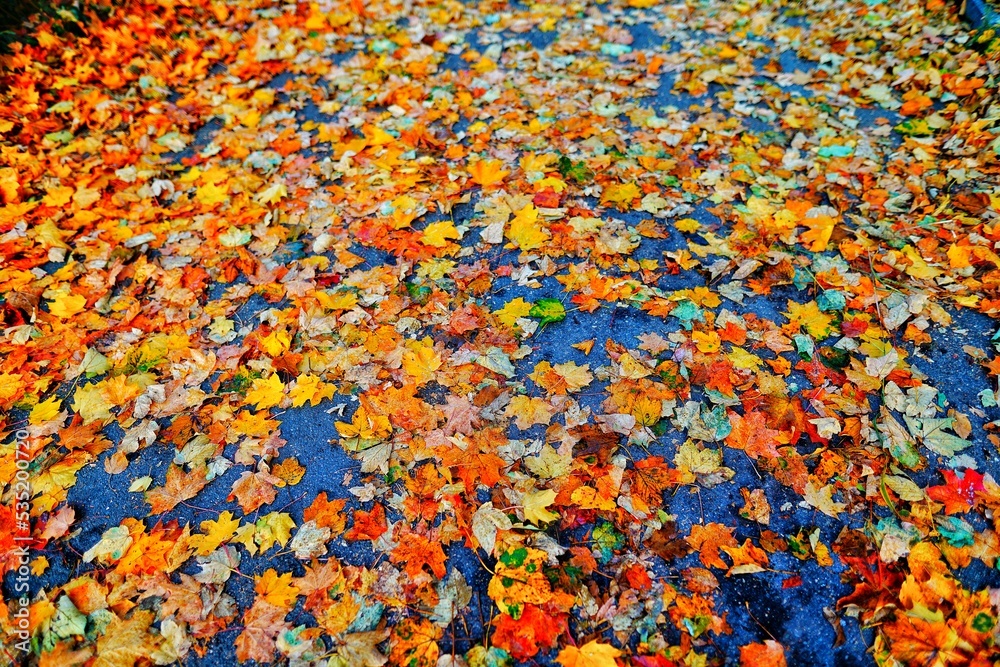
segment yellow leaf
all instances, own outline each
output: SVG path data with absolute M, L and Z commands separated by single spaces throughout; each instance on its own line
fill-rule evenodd
M 287 187 L 284 183 L 276 182 L 254 196 L 256 202 L 263 204 L 274 204 L 288 196 L 288 192 Z
M 207 184 L 197 188 L 196 195 L 196 199 L 201 203 L 205 205 L 212 206 L 227 201 L 228 197 L 228 186 L 220 186 L 213 184 Z
M 516 323 L 516 319 L 527 317 L 532 307 L 532 303 L 526 302 L 523 298 L 518 297 L 505 304 L 505 306 L 494 313 L 500 322 L 509 327 L 513 327 Z
M 29 415 L 29 423 L 32 425 L 37 425 L 49 422 L 56 418 L 60 411 L 61 400 L 58 397 L 54 396 L 38 404 L 33 407 Z
M 33 231 L 36 237 L 44 247 L 48 248 L 55 247 L 68 249 L 70 246 L 64 242 L 64 237 L 71 235 L 71 232 L 64 231 L 57 227 L 52 220 L 47 220 L 42 223 L 34 227 Z
M 135 610 L 129 620 L 124 621 L 113 615 L 111 622 L 97 641 L 97 659 L 91 663 L 92 667 L 129 667 L 138 663 L 140 659 L 149 655 L 152 650 L 151 642 L 152 636 L 148 630 L 155 616 L 152 612 L 144 610 Z
M 396 137 L 376 126 L 365 126 L 364 130 L 364 134 L 368 144 L 374 146 L 384 145 L 393 143 L 396 141 Z
M 369 413 L 363 405 L 355 411 L 351 423 L 337 421 L 335 425 L 342 438 L 359 438 L 365 440 L 380 440 L 391 434 L 392 428 L 387 417 L 383 415 L 374 415 Z
M 642 191 L 632 182 L 624 184 L 617 184 L 606 187 L 603 193 L 601 203 L 606 204 L 610 202 L 618 204 L 619 208 L 623 208 L 626 205 L 630 205 L 635 198 L 642 196 Z
M 61 293 L 49 303 L 49 312 L 57 317 L 64 319 L 71 317 L 84 309 L 86 302 L 86 298 L 80 294 Z
M 625 378 L 634 379 L 640 379 L 653 373 L 649 368 L 642 364 L 629 354 L 625 353 L 619 358 L 620 370 L 620 375 Z
M 674 222 L 674 224 L 677 230 L 685 233 L 693 233 L 698 231 L 701 226 L 699 222 L 692 218 L 685 218 Z
M 433 343 L 430 338 L 426 338 L 422 341 L 408 341 L 407 345 L 410 349 L 403 354 L 402 365 L 405 372 L 414 379 L 415 384 L 422 385 L 433 379 L 435 371 L 441 366 L 442 362 L 440 355 L 433 349 Z
M 554 411 L 550 404 L 540 397 L 530 397 L 523 395 L 519 395 L 512 398 L 506 409 L 506 415 L 515 417 L 515 424 L 520 430 L 525 430 L 536 424 L 548 424 L 553 416 Z
M 291 341 L 291 337 L 287 331 L 283 329 L 279 329 L 274 331 L 266 337 L 260 339 L 259 344 L 261 349 L 271 357 L 278 357 L 289 349 Z
M 11 399 L 18 394 L 22 387 L 23 381 L 20 375 L 11 373 L 0 373 L 0 401 L 6 401 Z
M 268 569 L 260 576 L 255 578 L 255 591 L 266 601 L 278 607 L 287 608 L 293 604 L 299 592 L 298 588 L 292 584 L 292 573 L 288 572 L 278 575 L 274 569 Z
M 252 556 L 256 555 L 258 551 L 257 546 L 254 540 L 256 529 L 255 525 L 251 524 L 245 524 L 237 530 L 235 536 L 228 542 L 242 544 Z
M 310 374 L 305 374 L 298 377 L 295 385 L 289 392 L 293 407 L 299 407 L 303 405 L 308 401 L 312 406 L 316 406 L 324 399 L 328 399 L 332 398 L 335 392 L 335 386 L 322 381 L 318 376 Z
M 577 391 L 589 385 L 593 380 L 593 375 L 589 370 L 589 363 L 579 367 L 575 362 L 570 361 L 562 364 L 556 364 L 553 368 L 556 373 L 562 377 L 569 392 Z
M 755 371 L 759 369 L 763 362 L 760 358 L 748 352 L 742 347 L 733 346 L 732 351 L 726 356 L 735 368 L 739 369 Z
M 803 496 L 807 504 L 834 518 L 846 509 L 846 504 L 834 501 L 832 495 L 834 488 L 829 484 L 821 486 L 814 480 L 809 480 L 806 485 L 805 492 Z
M 426 245 L 438 248 L 444 247 L 448 244 L 448 240 L 458 240 L 460 236 L 452 221 L 440 221 L 429 224 L 425 229 L 422 238 L 422 242 Z
M 291 535 L 291 530 L 296 527 L 294 521 L 288 513 L 272 512 L 259 518 L 256 523 L 254 540 L 263 553 L 276 544 L 282 547 L 286 545 Z
M 521 209 L 511 221 L 506 233 L 508 239 L 517 247 L 525 251 L 536 249 L 543 246 L 550 238 L 549 234 L 543 230 L 538 221 L 539 214 L 538 209 L 531 203 Z
M 31 562 L 31 571 L 34 576 L 41 576 L 49 567 L 49 562 L 45 556 L 38 556 Z
M 559 518 L 559 515 L 546 509 L 556 498 L 557 494 L 554 490 L 548 489 L 526 493 L 523 500 L 523 509 L 525 520 L 538 524 L 555 520 Z
M 830 335 L 832 328 L 833 316 L 821 311 L 816 301 L 811 301 L 804 304 L 788 300 L 788 312 L 783 313 L 789 320 L 790 325 L 794 328 L 804 330 L 811 336 L 817 339 L 822 339 Z
M 822 252 L 826 249 L 837 221 L 830 216 L 820 215 L 820 216 L 805 218 L 801 222 L 808 230 L 800 235 L 800 241 L 804 244 L 809 244 L 809 249 L 814 252 Z
M 621 651 L 610 645 L 598 643 L 595 639 L 579 647 L 567 646 L 556 656 L 556 661 L 564 667 L 618 667 L 614 659 L 622 655 Z
M 692 337 L 698 350 L 704 353 L 710 353 L 718 351 L 721 345 L 721 339 L 718 333 L 714 331 L 694 331 Z
M 103 388 L 104 382 L 99 383 L 79 386 L 74 394 L 72 407 L 75 412 L 80 415 L 85 424 L 101 419 L 111 419 L 110 409 L 112 404 L 105 395 Z
M 273 373 L 270 377 L 265 379 L 259 378 L 253 380 L 252 387 L 250 391 L 246 394 L 245 402 L 249 404 L 255 404 L 258 409 L 264 409 L 277 406 L 281 401 L 284 395 L 284 386 L 277 374 Z
M 474 182 L 485 187 L 495 184 L 503 180 L 510 172 L 502 169 L 502 162 L 495 160 L 481 160 L 467 167 Z
M 579 343 L 573 344 L 570 346 L 581 351 L 585 355 L 589 355 L 594 345 L 595 341 L 594 339 L 590 339 L 586 340 Z
M 596 489 L 587 486 L 583 486 L 574 490 L 571 496 L 572 503 L 583 509 L 597 509 L 610 511 L 615 510 L 617 506 L 614 499 L 602 496 Z
M 190 536 L 189 543 L 191 547 L 195 548 L 195 553 L 200 556 L 207 556 L 222 544 L 231 540 L 237 533 L 240 523 L 239 519 L 234 519 L 232 512 L 227 510 L 221 513 L 217 520 L 210 520 L 202 521 L 200 525 L 202 534 L 194 534 Z
M 352 291 L 343 290 L 332 294 L 326 291 L 316 291 L 315 296 L 325 310 L 331 311 L 342 310 L 348 310 L 354 307 L 358 301 L 357 294 Z
M 904 254 L 911 262 L 911 265 L 906 268 L 906 273 L 912 277 L 919 279 L 931 279 L 935 278 L 941 274 L 940 270 L 929 265 L 917 251 L 914 247 L 908 245 L 902 249 Z
M 951 268 L 963 268 L 971 266 L 971 246 L 960 246 L 952 243 L 947 252 L 947 256 L 949 259 Z
M 62 207 L 70 201 L 74 193 L 73 188 L 62 186 L 57 186 L 47 191 L 46 195 L 42 198 L 42 204 L 47 206 L 56 207 Z

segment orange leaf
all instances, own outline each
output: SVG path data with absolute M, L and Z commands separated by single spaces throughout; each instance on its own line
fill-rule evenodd
M 180 466 L 172 465 L 168 470 L 164 486 L 147 491 L 145 495 L 145 501 L 151 505 L 150 514 L 159 514 L 173 509 L 177 504 L 192 498 L 207 485 L 207 468 L 198 468 L 186 474 Z
M 498 183 L 504 179 L 510 172 L 502 169 L 503 163 L 498 160 L 481 160 L 470 165 L 468 169 L 473 181 L 482 186 L 487 187 Z
M 744 646 L 740 648 L 740 663 L 741 667 L 786 667 L 786 661 L 782 645 L 775 641 L 771 640 L 767 640 L 762 643 L 755 643 Z
M 429 568 L 436 578 L 441 579 L 446 575 L 446 557 L 439 543 L 417 533 L 404 533 L 401 537 L 399 545 L 395 548 L 391 555 L 391 562 L 396 563 L 405 563 L 405 569 L 410 578 L 415 578 L 422 573 L 425 567 Z
M 344 537 L 347 541 L 375 540 L 387 531 L 387 526 L 386 518 L 384 509 L 382 505 L 376 504 L 370 512 L 359 510 L 354 511 L 354 524 L 347 532 Z

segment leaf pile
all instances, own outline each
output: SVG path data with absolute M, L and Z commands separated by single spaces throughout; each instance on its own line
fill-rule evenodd
M 127 0 L 65 31 L 44 22 L 0 60 L 0 428 L 6 435 L 0 453 L 4 665 L 22 660 L 16 651 L 17 430 L 30 454 L 31 665 L 191 664 L 195 659 L 301 665 L 488 666 L 557 663 L 565 667 L 805 664 L 868 648 L 876 665 L 997 665 L 1000 490 L 996 478 L 1000 338 L 984 333 L 1000 312 L 1000 121 L 993 36 L 968 33 L 945 2 L 544 2 Z M 828 636 L 768 628 L 735 591 L 758 590 L 757 600 L 800 592 Z

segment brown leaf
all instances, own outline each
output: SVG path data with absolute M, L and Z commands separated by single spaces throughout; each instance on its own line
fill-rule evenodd
M 145 493 L 145 501 L 151 505 L 150 514 L 158 514 L 171 510 L 179 503 L 191 499 L 207 485 L 207 468 L 198 468 L 186 474 L 180 466 L 172 465 L 168 470 L 164 486 L 150 490 Z

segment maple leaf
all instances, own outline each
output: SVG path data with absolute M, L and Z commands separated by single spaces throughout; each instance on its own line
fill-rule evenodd
M 529 547 L 520 547 L 500 554 L 493 574 L 486 591 L 503 613 L 515 614 L 527 604 L 546 605 L 553 609 L 557 608 L 567 612 L 572 605 L 572 596 L 554 589 L 543 571 L 548 557 L 544 551 Z
M 317 494 L 310 506 L 303 511 L 303 521 L 314 521 L 317 526 L 330 529 L 332 533 L 337 534 L 342 532 L 346 524 L 346 516 L 343 510 L 346 505 L 346 499 L 340 499 L 328 500 L 327 493 L 324 491 Z
M 262 597 L 258 596 L 251 607 L 243 616 L 243 629 L 235 641 L 237 659 L 241 662 L 252 660 L 262 663 L 268 663 L 273 659 L 275 648 L 275 638 L 283 631 L 291 628 L 284 620 L 287 609 L 270 603 Z
M 305 474 L 306 470 L 298 461 L 294 456 L 274 464 L 271 473 L 282 481 L 277 486 L 296 485 L 301 481 Z
M 480 506 L 473 516 L 471 527 L 473 534 L 481 547 L 486 551 L 488 555 L 493 555 L 498 531 L 512 529 L 512 523 L 509 517 L 503 512 L 495 508 L 490 501 Z
M 512 242 L 513 246 L 525 251 L 534 250 L 543 246 L 551 238 L 550 234 L 543 229 L 539 221 L 539 211 L 534 205 L 530 203 L 517 212 L 507 227 L 506 236 Z
M 468 170 L 474 182 L 484 187 L 488 187 L 496 184 L 502 181 L 510 172 L 502 169 L 503 163 L 497 160 L 480 160 L 468 166 Z
M 733 560 L 733 566 L 727 571 L 727 576 L 738 574 L 746 574 L 763 572 L 768 564 L 769 560 L 766 552 L 753 544 L 748 538 L 742 546 L 721 545 L 720 549 L 728 554 Z
M 642 192 L 635 183 L 630 182 L 622 184 L 615 184 L 606 188 L 602 194 L 601 201 L 602 204 L 615 203 L 620 210 L 626 210 L 631 207 L 633 200 L 643 195 Z
M 977 492 L 982 492 L 985 488 L 983 475 L 972 469 L 966 469 L 960 478 L 956 471 L 943 468 L 940 472 L 945 480 L 945 484 L 926 488 L 926 492 L 931 499 L 944 504 L 946 514 L 962 513 L 970 510 L 974 504 Z
M 545 399 L 538 397 L 531 397 L 520 395 L 512 398 L 506 409 L 506 414 L 515 418 L 515 424 L 520 430 L 525 430 L 536 424 L 548 424 L 554 414 L 552 407 Z
M 961 638 L 954 628 L 940 621 L 927 620 L 918 617 L 902 616 L 883 626 L 882 630 L 889 639 L 893 657 L 908 664 L 937 665 L 968 665 L 975 651 L 973 646 Z
M 372 631 L 348 633 L 342 636 L 340 644 L 337 649 L 337 655 L 348 665 L 357 665 L 361 667 L 382 667 L 389 659 L 381 653 L 377 647 L 390 637 L 389 630 L 376 630 Z
M 526 521 L 530 521 L 538 525 L 559 519 L 559 515 L 546 509 L 550 505 L 555 501 L 557 493 L 549 488 L 544 490 L 534 491 L 525 493 L 523 501 L 523 513 Z
M 704 525 L 696 524 L 691 527 L 691 532 L 687 540 L 693 550 L 699 552 L 699 558 L 706 567 L 717 567 L 723 569 L 730 568 L 720 557 L 720 549 L 727 547 L 736 547 L 737 543 L 733 535 L 732 529 L 722 524 L 716 523 L 709 523 Z
M 102 382 L 79 386 L 74 394 L 72 408 L 83 420 L 84 425 L 97 420 L 111 419 L 110 409 L 114 406 L 106 396 Z
M 444 430 L 447 435 L 458 433 L 469 435 L 473 434 L 480 423 L 479 415 L 480 411 L 473 403 L 464 397 L 449 395 L 446 399 L 446 405 L 441 408 L 442 412 L 447 420 Z
M 733 431 L 724 439 L 727 446 L 743 450 L 752 458 L 756 459 L 762 457 L 772 459 L 779 458 L 780 454 L 777 449 L 777 445 L 783 442 L 780 431 L 768 428 L 769 419 L 765 413 L 757 411 L 750 411 L 744 417 L 735 412 L 729 412 L 729 420 Z
M 572 503 L 583 509 L 596 509 L 608 511 L 612 511 L 618 506 L 614 499 L 617 494 L 613 489 L 601 488 L 596 489 L 588 486 L 581 486 L 573 491 L 570 499 Z
M 770 639 L 762 643 L 754 643 L 740 647 L 740 667 L 786 667 L 786 661 L 783 646 L 777 642 Z
M 265 552 L 275 545 L 283 547 L 288 543 L 291 534 L 291 530 L 295 528 L 295 522 L 288 513 L 280 512 L 272 512 L 259 518 L 254 525 L 254 541 L 260 548 L 260 552 Z
M 555 660 L 564 667 L 617 667 L 616 658 L 622 655 L 621 651 L 610 645 L 598 643 L 595 639 L 580 647 L 568 646 L 561 650 Z
M 376 540 L 387 531 L 387 522 L 384 508 L 379 504 L 375 504 L 370 512 L 362 510 L 355 510 L 353 517 L 354 523 L 344 536 L 347 541 Z
M 299 589 L 292 583 L 292 573 L 279 574 L 273 569 L 267 569 L 262 575 L 255 577 L 255 591 L 259 597 L 270 604 L 287 609 L 291 607 L 299 593 Z
M 809 335 L 818 340 L 822 340 L 831 334 L 833 330 L 833 316 L 821 311 L 816 301 L 812 301 L 802 304 L 789 300 L 787 303 L 788 311 L 783 313 L 789 320 L 786 331 L 790 335 L 797 333 L 800 329 L 806 331 Z
M 804 496 L 804 500 L 806 504 L 817 509 L 834 518 L 846 509 L 847 505 L 833 500 L 832 495 L 834 488 L 830 485 L 821 485 L 811 479 L 806 484 Z
M 837 219 L 823 214 L 804 218 L 801 222 L 808 229 L 800 235 L 800 241 L 804 244 L 808 244 L 809 249 L 813 252 L 822 252 L 826 249 L 837 223 Z
M 498 320 L 505 325 L 509 327 L 514 327 L 517 319 L 527 317 L 533 307 L 532 303 L 525 301 L 522 297 L 518 297 L 506 303 L 504 307 L 494 312 Z
M 432 340 L 426 337 L 423 341 L 415 341 L 409 345 L 410 349 L 403 354 L 402 361 L 402 368 L 412 379 L 418 387 L 434 379 L 436 371 L 441 367 L 442 361 L 441 356 L 434 350 Z
M 203 535 L 196 534 L 191 536 L 189 543 L 195 550 L 196 555 L 207 556 L 222 544 L 228 541 L 235 536 L 240 523 L 239 519 L 234 519 L 232 513 L 228 510 L 220 513 L 218 519 L 202 521 L 200 525 Z
M 460 234 L 451 221 L 440 221 L 438 222 L 430 223 L 424 230 L 421 240 L 425 245 L 437 248 L 442 248 L 446 246 L 450 240 L 456 240 L 460 238 Z
M 67 319 L 71 318 L 82 311 L 86 304 L 87 299 L 83 295 L 77 294 L 72 294 L 67 292 L 60 294 L 48 303 L 48 309 L 51 314 L 62 319 Z
M 517 619 L 506 613 L 499 614 L 495 621 L 495 628 L 491 643 L 507 651 L 517 660 L 524 661 L 537 655 L 541 650 L 553 648 L 561 634 L 568 631 L 567 619 L 565 614 L 550 615 L 536 605 L 525 605 Z
M 280 479 L 263 469 L 257 472 L 249 471 L 244 471 L 238 479 L 234 482 L 227 501 L 237 500 L 245 515 L 255 511 L 263 505 L 273 502 L 276 496 L 275 485 L 281 483 Z
M 435 625 L 425 618 L 404 618 L 393 628 L 390 638 L 390 645 L 389 662 L 394 665 L 406 665 L 410 667 L 436 667 L 440 651 L 437 642 L 443 633 L 442 629 Z
M 669 562 L 677 558 L 681 558 L 691 552 L 693 548 L 688 541 L 679 537 L 676 528 L 676 522 L 667 520 L 660 529 L 653 532 L 647 543 L 650 549 L 663 560 Z
M 282 400 L 284 396 L 284 385 L 276 373 L 265 379 L 259 378 L 253 380 L 251 390 L 246 393 L 245 402 L 253 404 L 259 409 L 264 409 L 277 406 Z
M 130 667 L 147 655 L 151 649 L 151 637 L 148 630 L 154 618 L 154 613 L 143 610 L 135 610 L 127 621 L 114 615 L 96 644 L 96 657 L 92 667 Z
M 195 497 L 208 483 L 207 474 L 207 468 L 197 468 L 186 474 L 180 466 L 172 465 L 168 469 L 164 486 L 145 492 L 145 500 L 150 506 L 150 514 L 159 514 L 173 509 L 177 504 Z
M 28 419 L 29 423 L 33 425 L 39 425 L 54 420 L 60 413 L 61 399 L 55 396 L 44 401 L 40 402 L 33 406 L 29 414 Z
M 291 399 L 293 407 L 300 407 L 308 402 L 313 406 L 318 405 L 322 400 L 332 398 L 336 389 L 334 385 L 323 382 L 319 376 L 311 374 L 303 374 L 298 377 L 294 386 L 289 392 L 289 398 Z
M 635 462 L 631 477 L 632 483 L 631 488 L 633 495 L 638 497 L 649 505 L 654 507 L 662 503 L 663 498 L 662 494 L 667 489 L 681 482 L 681 477 L 677 470 L 672 470 L 666 465 L 661 457 L 649 457 Z
M 390 560 L 394 563 L 403 563 L 407 574 L 412 578 L 416 578 L 427 566 L 436 578 L 440 579 L 446 575 L 445 561 L 446 557 L 439 543 L 431 541 L 426 537 L 417 533 L 407 533 L 401 537 L 400 543 L 391 553 Z
M 392 429 L 387 416 L 372 413 L 362 404 L 355 412 L 350 423 L 337 421 L 335 426 L 343 439 L 357 439 L 363 441 L 375 441 L 383 439 L 392 433 Z

